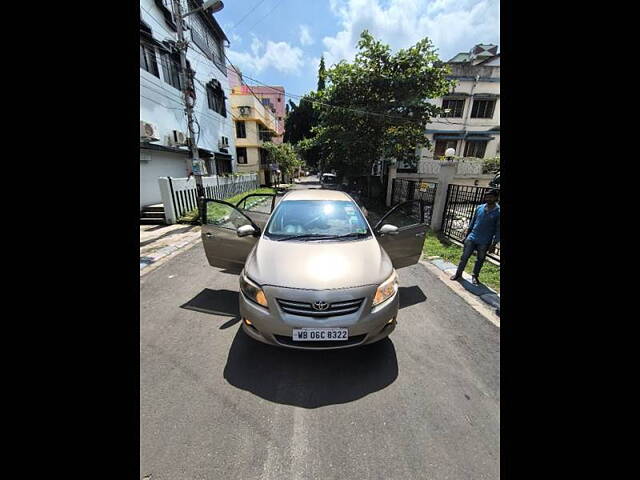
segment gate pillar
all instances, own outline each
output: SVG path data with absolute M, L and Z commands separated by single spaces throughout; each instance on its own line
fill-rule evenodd
M 456 175 L 458 162 L 456 161 L 446 161 L 441 164 L 438 176 L 438 184 L 435 197 L 431 222 L 431 230 L 436 232 L 441 230 L 444 217 L 444 212 L 449 184 L 452 183 L 455 173 Z
M 389 165 L 388 174 L 387 188 L 386 201 L 386 206 L 389 207 L 391 206 L 392 198 L 392 192 L 394 180 L 397 176 L 397 164 L 392 164 L 394 165 Z

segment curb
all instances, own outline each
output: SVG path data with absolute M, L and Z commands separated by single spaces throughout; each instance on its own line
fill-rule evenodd
M 427 260 L 420 260 L 419 263 L 441 280 L 441 281 L 475 310 L 493 324 L 500 329 L 500 318 L 496 313 L 496 307 L 486 298 L 481 298 L 486 295 L 494 295 L 497 300 L 497 308 L 499 308 L 499 295 L 489 288 L 489 290 L 495 293 L 481 296 L 476 295 L 467 290 L 463 285 L 456 281 L 452 281 L 448 278 L 454 273 L 449 273 Z M 464 272 L 463 278 L 470 281 L 471 277 Z M 448 263 L 441 260 L 444 263 Z
M 464 288 L 471 293 L 479 297 L 486 303 L 495 308 L 500 309 L 500 294 L 491 288 L 483 284 L 476 286 L 471 283 L 472 277 L 467 272 L 463 272 L 462 277 L 468 283 L 463 285 Z M 451 263 L 444 260 L 440 257 L 435 256 L 427 257 L 428 261 L 444 272 L 449 276 L 455 274 L 457 270 L 457 265 Z

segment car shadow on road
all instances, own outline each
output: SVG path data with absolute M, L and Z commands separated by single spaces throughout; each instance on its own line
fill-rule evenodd
M 190 300 L 181 306 L 181 308 L 219 316 L 228 316 L 233 317 L 218 328 L 222 329 L 229 328 L 240 321 L 240 316 L 238 300 L 238 292 L 229 290 L 214 290 L 206 288 Z
M 416 304 L 421 303 L 427 300 L 427 298 L 423 292 L 420 287 L 414 285 L 410 287 L 400 287 L 398 292 L 399 296 L 399 309 L 409 307 Z
M 281 348 L 264 344 L 249 338 L 240 327 L 231 346 L 224 371 L 224 378 L 232 385 L 272 402 L 311 409 L 329 405 L 351 402 L 374 392 L 382 390 L 394 382 L 398 375 L 398 367 L 395 349 L 392 341 L 388 338 L 367 346 L 327 351 L 308 351 Z

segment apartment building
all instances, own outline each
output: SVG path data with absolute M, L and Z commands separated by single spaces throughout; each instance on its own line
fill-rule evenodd
M 478 44 L 468 52 L 460 52 L 447 62 L 452 71 L 449 78 L 456 80 L 456 86 L 446 95 L 432 102 L 446 110 L 445 115 L 433 119 L 427 132 L 432 147 L 420 149 L 420 161 L 439 160 L 448 148 L 454 148 L 457 157 L 474 158 L 491 158 L 499 155 L 500 149 L 500 56 L 497 45 L 489 44 Z M 420 170 L 418 166 L 398 164 L 398 171 L 413 172 Z
M 172 0 L 140 0 L 140 208 L 161 202 L 158 177 L 187 177 L 191 172 L 190 154 L 187 144 L 188 131 L 183 98 L 181 68 L 176 42 L 177 38 L 176 24 L 172 11 Z M 228 99 L 230 92 L 225 55 L 226 36 L 212 14 L 201 11 L 185 18 L 186 26 L 185 36 L 189 43 L 187 54 L 187 67 L 195 73 L 194 89 L 191 96 L 194 103 L 194 114 L 197 124 L 197 141 L 200 158 L 205 161 L 207 175 L 230 173 L 236 171 L 234 128 L 232 117 L 229 113 L 231 106 Z M 202 4 L 202 0 L 181 0 L 184 13 Z
M 237 169 L 239 173 L 257 172 L 260 185 L 273 185 L 280 172 L 277 164 L 270 163 L 266 150 L 262 147 L 265 142 L 271 142 L 278 134 L 277 120 L 276 113 L 264 105 L 260 99 L 250 93 L 246 93 L 242 86 L 237 86 L 232 89 L 230 100 L 232 116 L 235 124 L 235 138 L 237 165 Z

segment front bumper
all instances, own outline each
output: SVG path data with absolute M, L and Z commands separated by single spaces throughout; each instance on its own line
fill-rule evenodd
M 239 298 L 240 314 L 242 318 L 242 327 L 247 335 L 261 342 L 282 347 L 313 350 L 349 348 L 348 347 L 373 343 L 387 337 L 395 328 L 399 304 L 398 293 L 373 309 L 371 303 L 378 285 L 371 285 L 362 287 L 318 291 L 269 286 L 262 287 L 267 299 L 269 310 L 249 300 L 240 291 Z M 365 298 L 356 312 L 345 315 L 340 315 L 320 318 L 286 313 L 276 299 L 312 303 L 318 299 L 328 303 L 343 302 L 361 298 Z M 336 327 L 349 328 L 349 341 L 293 342 L 292 337 L 292 329 L 305 327 Z M 246 325 L 245 318 L 250 321 L 252 325 Z

